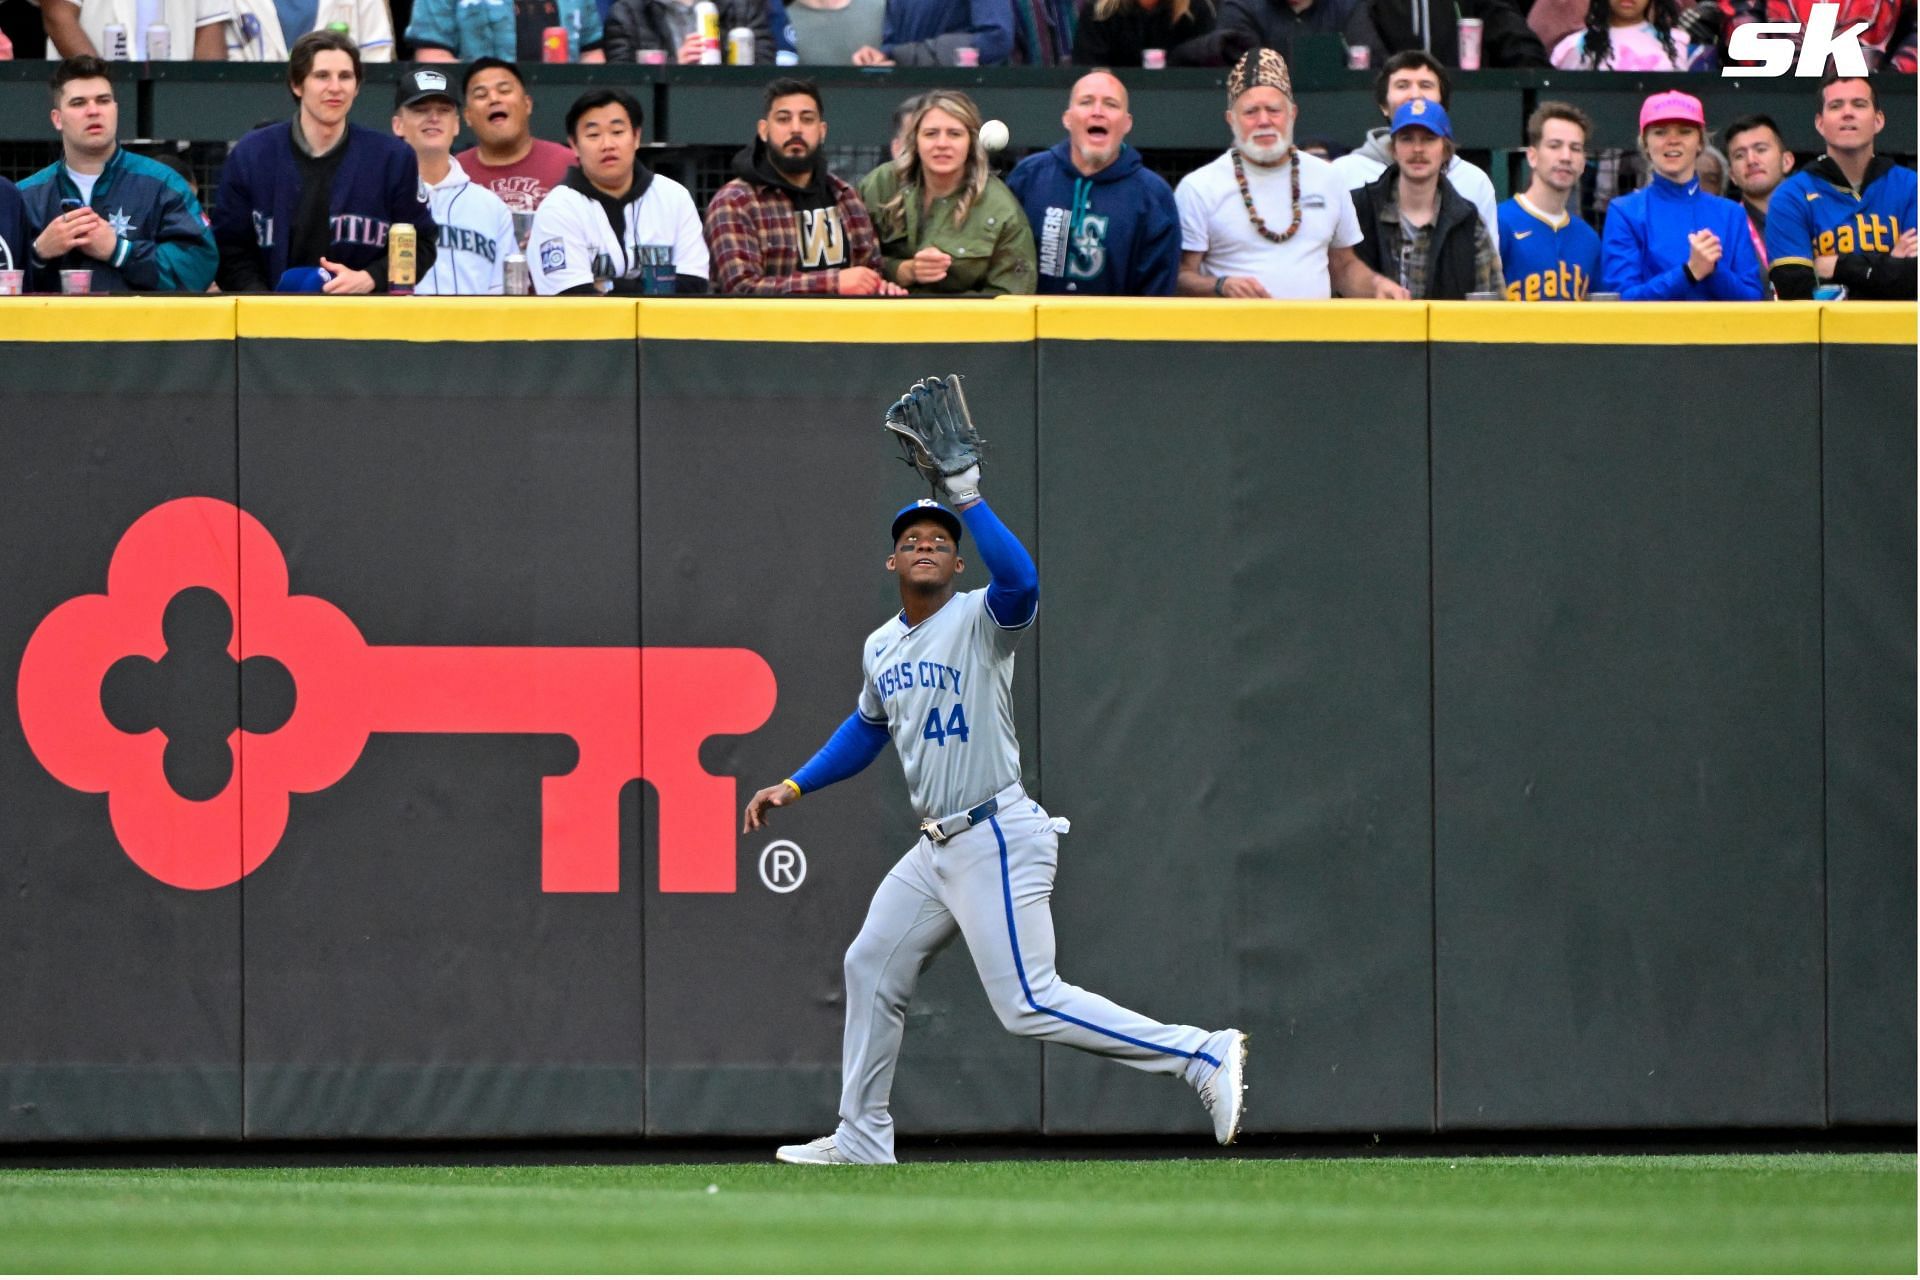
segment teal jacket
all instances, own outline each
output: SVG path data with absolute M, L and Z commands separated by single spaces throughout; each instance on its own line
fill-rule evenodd
M 52 262 L 31 261 L 35 290 L 57 291 L 59 269 L 84 268 L 92 270 L 94 291 L 156 291 L 205 292 L 213 279 L 219 258 L 205 215 L 185 179 L 176 170 L 118 147 L 93 188 L 91 207 L 114 226 L 120 240 L 110 260 L 98 261 L 76 249 Z M 60 213 L 63 200 L 79 200 L 79 191 L 59 160 L 20 183 L 19 191 L 26 208 L 29 236 L 36 238 Z
M 512 0 L 416 0 L 405 34 L 410 44 L 447 50 L 464 63 L 487 55 L 509 61 L 523 60 L 517 46 L 516 8 Z M 582 53 L 601 48 L 604 39 L 601 11 L 595 0 L 554 0 L 555 19 L 552 25 L 565 27 L 569 34 L 569 60 L 577 63 Z M 530 51 L 526 58 L 538 59 L 538 51 Z

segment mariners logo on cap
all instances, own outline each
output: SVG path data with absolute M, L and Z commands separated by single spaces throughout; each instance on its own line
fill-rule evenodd
M 1425 114 L 1427 104 L 1424 99 L 1414 99 L 1409 105 L 1411 109 L 1411 114 L 1415 116 L 1421 116 Z
M 446 76 L 438 71 L 416 71 L 414 78 L 416 89 L 420 91 L 445 91 L 449 85 Z

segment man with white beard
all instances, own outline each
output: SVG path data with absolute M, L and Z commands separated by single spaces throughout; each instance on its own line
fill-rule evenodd
M 1184 295 L 1247 298 L 1322 299 L 1332 296 L 1405 300 L 1409 295 L 1401 285 L 1369 269 L 1353 252 L 1362 235 L 1347 186 L 1329 163 L 1292 146 L 1297 116 L 1287 64 L 1273 48 L 1257 48 L 1244 55 L 1229 74 L 1227 119 L 1235 143 L 1224 155 L 1181 180 L 1176 192 L 1183 244 L 1177 291 Z

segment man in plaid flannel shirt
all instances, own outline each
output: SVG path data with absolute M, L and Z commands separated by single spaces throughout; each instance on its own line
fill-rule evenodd
M 818 89 L 811 81 L 783 77 L 769 84 L 755 142 L 736 156 L 732 166 L 738 176 L 717 192 L 706 213 L 705 232 L 712 259 L 711 280 L 720 294 L 835 294 L 851 296 L 901 296 L 905 291 L 883 277 L 881 255 L 869 215 L 853 187 L 827 171 L 820 149 L 828 132 Z

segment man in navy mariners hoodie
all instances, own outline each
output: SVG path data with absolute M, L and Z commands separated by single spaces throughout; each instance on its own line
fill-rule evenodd
M 298 108 L 292 121 L 255 130 L 235 144 L 225 167 L 214 209 L 213 234 L 219 249 L 218 283 L 225 292 L 278 291 L 359 294 L 387 291 L 387 232 L 392 223 L 409 222 L 417 228 L 417 271 L 423 277 L 434 261 L 437 235 L 413 150 L 397 137 L 349 124 L 346 119 L 361 85 L 359 52 L 350 37 L 324 30 L 300 36 L 289 53 L 288 84 Z
M 62 60 L 51 77 L 51 122 L 62 138 L 62 158 L 26 179 L 20 186 L 30 244 L 12 244 L 13 268 L 28 270 L 34 290 L 56 292 L 61 269 L 90 269 L 93 292 L 158 291 L 204 292 L 213 278 L 217 254 L 199 204 L 183 177 L 159 162 L 126 152 L 117 142 L 118 106 L 108 64 L 87 54 Z
M 1024 207 L 1036 239 L 1040 294 L 1166 296 L 1174 294 L 1179 264 L 1180 224 L 1172 190 L 1164 180 L 1144 167 L 1140 154 L 1124 141 L 1132 125 L 1125 86 L 1109 72 L 1095 71 L 1078 79 L 1062 119 L 1069 137 L 1045 152 L 1029 156 L 1014 168 L 1006 183 Z

